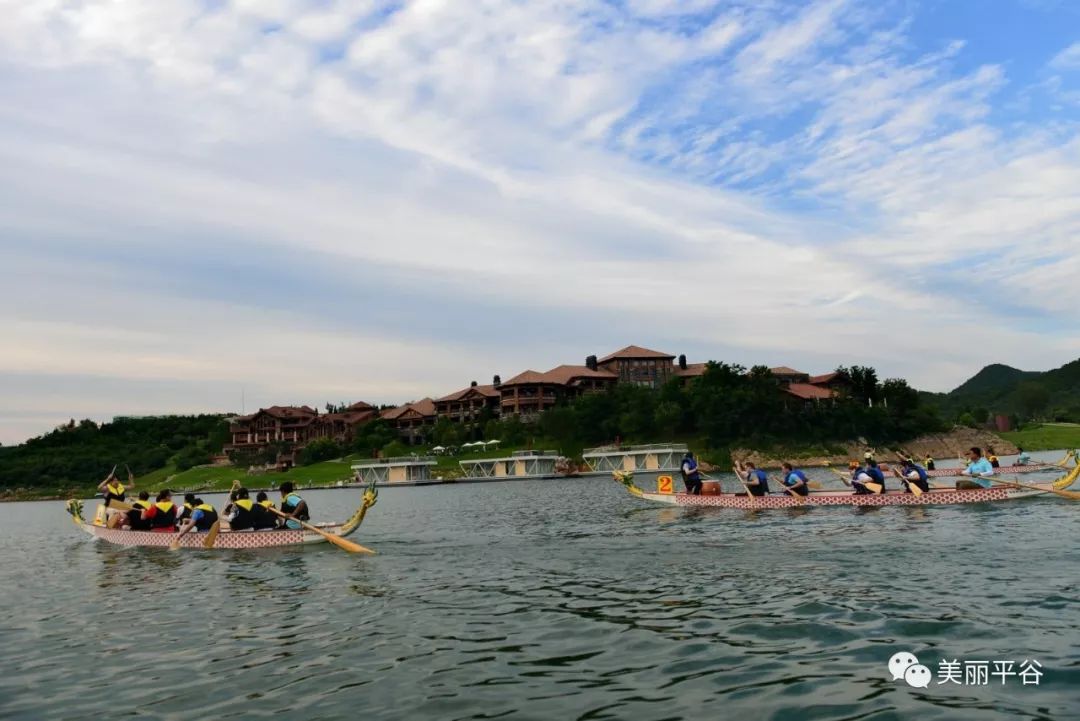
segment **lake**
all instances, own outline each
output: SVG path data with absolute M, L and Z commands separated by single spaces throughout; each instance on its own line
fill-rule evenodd
M 385 489 L 354 539 L 380 552 L 374 557 L 349 555 L 332 547 L 255 551 L 124 549 L 91 540 L 72 525 L 59 502 L 0 504 L 0 600 L 5 610 L 0 629 L 0 719 L 198 718 L 379 719 L 913 719 L 1068 719 L 1080 715 L 1079 503 L 1053 498 L 958 507 L 821 508 L 763 512 L 655 507 L 633 498 L 608 478 Z M 982 683 L 940 683 L 940 663 L 956 659 L 977 669 L 979 662 L 1038 660 L 1044 676 L 1025 686 L 1017 675 Z M 359 502 L 357 489 L 307 492 L 315 520 L 343 519 Z M 927 689 L 892 680 L 887 663 L 897 652 L 912 652 L 934 675 Z

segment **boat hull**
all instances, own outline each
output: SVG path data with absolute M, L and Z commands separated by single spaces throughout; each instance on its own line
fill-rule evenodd
M 934 489 L 919 496 L 901 491 L 892 491 L 879 495 L 869 494 L 857 495 L 849 491 L 834 491 L 814 492 L 805 497 L 787 494 L 758 497 L 741 494 L 692 495 L 683 493 L 667 494 L 641 492 L 640 497 L 647 500 L 670 505 L 684 506 L 734 508 L 748 510 L 775 509 L 820 506 L 913 506 L 967 504 L 1011 500 L 1048 494 L 1050 490 L 1031 490 L 996 486 L 988 489 L 958 490 L 948 489 Z
M 302 530 L 284 529 L 280 530 L 250 531 L 223 531 L 218 534 L 214 544 L 214 549 L 244 549 L 298 546 L 328 542 L 325 538 L 317 534 Z M 114 529 L 83 523 L 83 529 L 92 536 L 107 542 L 122 546 L 169 547 L 176 537 L 176 533 L 167 533 Z M 202 548 L 207 533 L 190 532 L 180 539 L 180 546 L 184 548 Z M 319 526 L 328 532 L 335 533 L 341 528 L 340 523 L 330 526 Z

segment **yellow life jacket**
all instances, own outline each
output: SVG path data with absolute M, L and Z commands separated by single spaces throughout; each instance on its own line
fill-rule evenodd
M 205 512 L 214 512 L 215 510 L 213 506 L 207 503 L 203 503 L 195 507 L 193 510 L 201 510 Z
M 251 511 L 253 506 L 253 501 L 249 499 L 238 499 L 234 501 L 235 505 L 242 509 L 246 511 Z
M 258 503 L 265 508 L 270 509 L 275 507 L 273 502 L 268 499 Z
M 155 502 L 154 505 L 161 511 L 165 513 L 169 513 L 174 508 L 174 504 L 169 501 L 164 502 Z
M 106 487 L 106 491 L 116 497 L 121 497 L 125 492 L 125 486 L 117 481 L 115 484 L 108 484 Z
M 148 500 L 138 500 L 133 502 L 133 507 L 145 510 L 149 508 L 151 504 Z

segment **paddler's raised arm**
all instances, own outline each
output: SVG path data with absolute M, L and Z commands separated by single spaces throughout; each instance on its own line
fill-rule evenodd
M 97 487 L 99 491 L 105 491 L 110 482 L 115 479 L 115 471 L 117 466 L 115 464 L 108 476 L 103 481 L 99 483 L 98 487 Z

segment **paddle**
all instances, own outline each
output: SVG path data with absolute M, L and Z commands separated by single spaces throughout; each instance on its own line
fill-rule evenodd
M 285 519 L 297 521 L 303 528 L 322 536 L 331 543 L 349 552 L 355 553 L 360 552 L 375 555 L 374 551 L 305 522 L 294 518 L 286 514 L 275 508 L 270 508 L 269 511 Z
M 924 492 L 921 488 L 912 481 L 904 477 L 896 468 L 892 469 L 894 475 L 903 482 L 905 482 L 908 489 L 917 497 L 921 497 Z
M 769 480 L 776 484 L 790 495 L 798 499 L 801 503 L 805 503 L 808 497 L 800 494 L 784 483 L 780 480 L 771 475 L 768 475 Z
M 995 483 L 1002 484 L 1010 486 L 1051 493 L 1073 500 L 1080 500 L 1080 492 L 1061 490 L 1056 489 L 1051 486 L 1050 488 L 1020 483 L 1015 477 L 1013 481 L 1000 481 L 993 477 L 984 477 L 980 477 Z
M 734 466 L 735 475 L 739 480 L 745 491 L 751 504 L 756 506 L 756 502 L 754 494 L 752 494 L 744 479 L 743 473 L 744 469 L 741 465 L 741 462 L 735 461 Z

